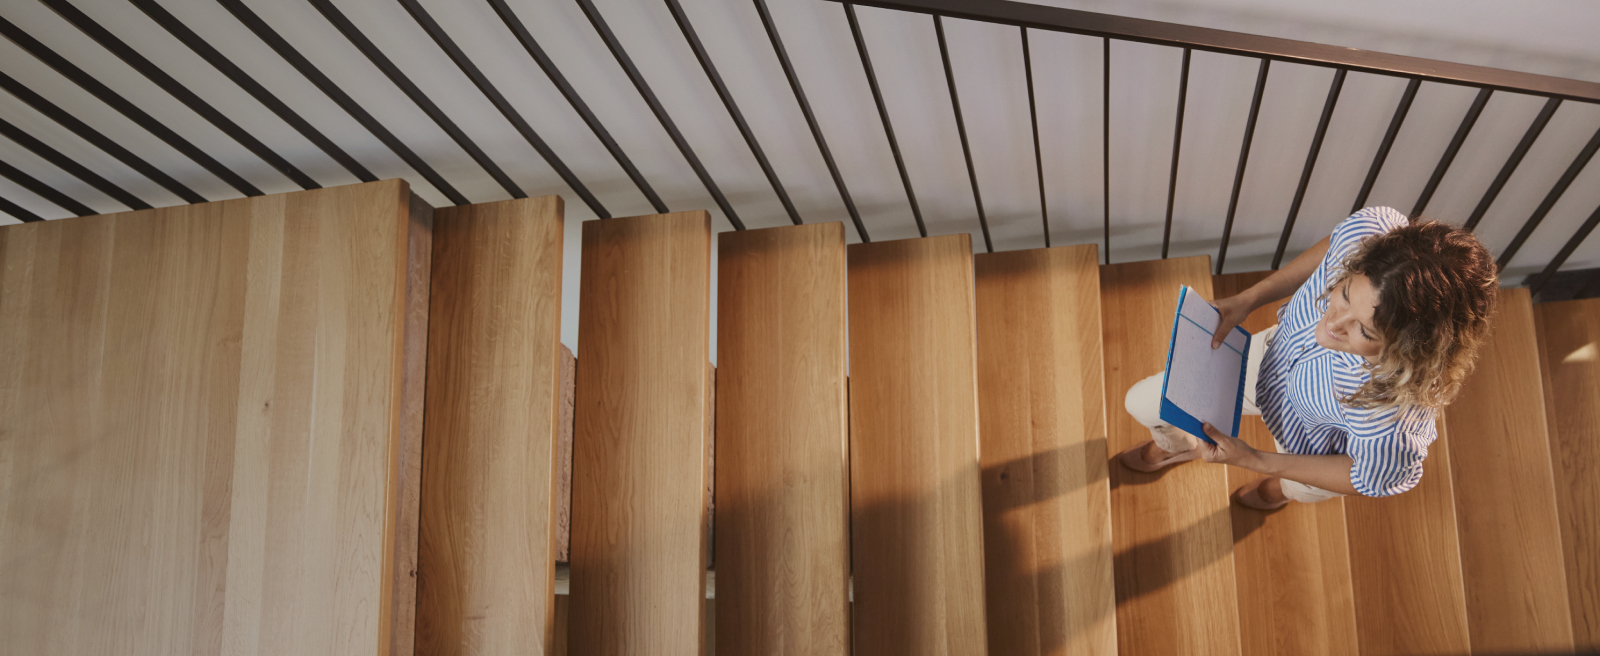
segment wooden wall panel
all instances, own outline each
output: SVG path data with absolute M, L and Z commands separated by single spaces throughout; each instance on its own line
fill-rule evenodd
M 1121 654 L 1237 654 L 1241 650 L 1227 476 L 1224 467 L 1193 461 L 1152 474 L 1137 473 L 1119 465 L 1109 466 L 1117 600 L 1118 644 Z M 1108 453 L 1116 454 L 1150 439 L 1149 430 L 1137 422 L 1123 409 L 1126 392 L 1135 382 L 1163 370 L 1180 285 L 1188 284 L 1206 298 L 1212 298 L 1209 257 L 1196 257 L 1102 266 L 1100 275 L 1108 425 Z
M 1314 504 L 1293 503 L 1270 515 L 1234 504 L 1230 507 L 1235 545 L 1234 552 L 1243 656 L 1268 656 L 1290 654 L 1338 656 L 1358 653 L 1343 500 L 1338 498 Z M 1218 299 L 1234 296 L 1273 273 L 1266 271 L 1213 276 L 1213 288 Z M 1272 438 L 1260 416 L 1244 416 L 1241 425 L 1241 438 L 1258 450 L 1276 451 Z M 1258 308 L 1241 326 L 1255 334 L 1277 323 L 1276 313 L 1283 301 Z M 1242 468 L 1228 467 L 1228 488 L 1234 489 L 1263 476 Z
M 423 654 L 550 654 L 553 640 L 552 612 L 555 523 L 555 443 L 558 415 L 563 209 L 561 197 L 545 197 L 452 207 L 438 211 L 434 235 L 432 314 L 428 368 L 424 486 L 421 521 L 417 646 Z
M 975 258 L 979 410 L 984 511 L 984 543 L 989 652 L 1022 656 L 1053 654 L 1113 654 L 1116 650 L 1115 614 L 1101 340 L 1098 257 L 1095 245 L 978 254 Z
M 1600 650 L 1600 298 L 1535 305 L 1545 382 L 1544 388 L 1559 511 L 1561 519 L 1570 615 L 1577 650 Z
M 849 245 L 850 429 L 854 653 L 875 655 L 968 656 L 986 654 L 981 498 L 974 340 L 973 267 L 969 234 Z
M 583 230 L 573 468 L 570 605 L 568 637 L 571 653 L 582 656 L 642 654 L 692 656 L 701 652 L 705 568 L 704 455 L 708 394 L 710 219 L 705 211 L 586 221 Z
M 1542 393 L 1541 368 L 1528 290 L 1501 289 L 1492 332 L 1458 398 L 1442 413 L 1452 438 L 1451 463 L 1471 645 L 1475 652 L 1494 653 L 1571 651 L 1573 642 L 1563 562 L 1553 558 L 1528 557 L 1532 554 L 1553 554 L 1561 549 L 1561 533 Z
M 414 494 L 410 413 L 402 404 L 417 397 L 407 337 L 421 313 L 408 306 L 407 276 L 427 276 L 410 266 L 411 224 L 408 188 L 399 180 L 254 198 L 0 228 L 5 250 L 0 282 L 0 582 L 0 641 L 8 652 L 51 654 L 385 654 L 405 644 L 413 626 L 394 606 L 414 580 L 398 573 L 414 546 L 403 537 L 407 494 Z
M 849 646 L 848 597 L 849 572 L 846 368 L 846 248 L 841 222 L 721 233 L 719 237 L 718 322 L 718 375 L 715 441 L 720 462 L 715 471 L 717 496 L 716 568 L 719 617 L 715 636 L 718 650 L 728 656 L 847 655 Z
M 1421 482 L 1414 489 L 1395 496 L 1376 498 L 1348 496 L 1344 500 L 1360 653 L 1364 656 L 1415 655 L 1455 655 L 1468 653 L 1469 639 L 1450 467 L 1448 432 L 1441 421 L 1438 440 L 1430 447 Z

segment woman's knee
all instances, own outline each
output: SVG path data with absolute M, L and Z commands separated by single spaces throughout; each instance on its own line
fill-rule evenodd
M 1161 386 L 1164 378 L 1164 371 L 1146 378 L 1136 383 L 1129 388 L 1125 397 L 1125 409 L 1138 422 L 1148 427 L 1158 426 L 1164 423 L 1160 417 Z

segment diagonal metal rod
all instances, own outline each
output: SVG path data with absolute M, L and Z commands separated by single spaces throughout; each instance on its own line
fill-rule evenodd
M 397 0 L 424 30 L 524 139 L 599 218 L 610 218 L 609 212 L 498 90 L 416 0 Z
M 0 33 L 70 80 L 192 160 L 246 196 L 264 195 L 262 191 L 117 93 L 59 55 L 6 19 L 0 17 Z
M 1493 92 L 1492 89 L 1485 88 L 1480 90 L 1465 115 L 1409 215 L 1414 219 L 1422 214 L 1482 112 Z
M 17 205 L 8 199 L 0 196 L 0 211 L 13 217 L 25 223 L 44 221 L 45 219 Z
M 134 210 L 150 209 L 152 207 L 147 203 L 44 143 L 25 131 L 6 120 L 0 118 L 0 134 L 8 138 L 49 162 L 83 181 Z
M 201 203 L 207 200 L 172 177 L 69 114 L 11 77 L 0 71 L 0 87 L 73 133 L 189 203 Z
M 1048 210 L 1042 166 L 1042 152 L 1040 143 L 1029 39 L 1026 28 L 1019 28 L 1021 33 L 1029 107 L 1039 194 L 1042 226 L 1045 246 L 1051 247 L 1048 218 Z
M 1502 252 L 1496 265 L 1503 270 L 1581 172 L 1600 149 L 1600 129 L 1597 130 L 1525 223 L 1510 243 Z
M 1348 70 L 1340 68 L 1335 72 L 1315 134 L 1283 229 L 1270 267 L 1274 270 L 1279 268 L 1300 209 L 1329 125 Z
M 668 207 L 627 156 L 583 100 L 533 37 L 524 24 L 503 0 L 487 0 L 496 13 L 563 96 L 622 168 L 657 213 L 668 213 Z
M 1536 295 L 1555 274 L 1570 256 L 1592 232 L 1600 222 L 1600 207 L 1597 207 L 1574 235 L 1563 246 L 1555 257 L 1548 263 L 1543 271 L 1528 280 L 1528 286 L 1531 294 Z
M 1104 264 L 1110 264 L 1109 231 L 1110 219 L 1110 169 L 1109 165 L 1110 155 L 1110 101 L 1111 79 L 1111 43 L 1108 37 L 1103 39 L 1102 78 L 1102 164 L 1103 208 L 1103 234 Z
M 1214 273 L 1220 276 L 1224 265 L 1245 171 L 1267 79 L 1271 60 L 1263 58 L 1260 63 L 1237 166 Z
M 975 169 L 971 155 L 971 151 L 949 55 L 947 43 L 942 23 L 942 18 L 938 15 L 933 16 L 944 71 L 955 116 L 973 196 L 987 252 L 994 252 Z
M 1513 151 L 1509 158 L 1463 226 L 1468 231 L 1474 230 L 1536 140 L 1561 104 L 1561 98 L 1551 98 L 1545 104 Z
M 678 0 L 666 0 L 666 4 L 684 35 L 701 66 L 746 143 L 757 160 L 758 164 L 795 226 L 803 223 L 786 190 L 779 179 L 714 65 Z
M 618 63 L 697 176 L 720 209 L 736 229 L 743 230 L 745 226 L 657 98 L 600 13 L 591 0 L 575 0 Z
M 844 6 L 849 25 L 883 126 L 920 235 L 925 238 L 929 235 L 906 169 L 905 164 L 877 79 L 853 4 L 845 3 Z
M 170 34 L 248 93 L 358 179 L 364 182 L 377 181 L 377 177 L 325 135 L 314 127 L 263 86 L 228 59 L 154 0 L 131 0 L 129 1 Z
M 1180 153 L 1186 105 L 1186 100 L 1190 69 L 1192 50 L 1186 47 L 1183 52 L 1177 110 L 1175 125 L 1168 195 L 1161 253 L 1163 259 L 1168 258 L 1172 226 L 1176 184 L 1179 167 Z
M 862 241 L 871 242 L 870 238 L 862 222 L 857 208 L 827 144 L 784 46 L 774 21 L 764 0 L 753 0 L 765 30 L 774 49 L 790 86 L 800 106 L 804 117 L 839 193 Z
M 0 176 L 9 179 L 39 196 L 69 211 L 78 216 L 90 216 L 99 213 L 92 209 L 9 164 L 0 160 Z
M 258 16 L 239 0 L 216 0 L 223 7 L 336 104 L 424 178 L 453 204 L 463 205 L 471 202 L 332 81 Z
M 44 4 L 114 55 L 255 155 L 304 189 L 321 189 L 321 185 L 268 147 L 240 126 L 136 51 L 91 18 L 65 0 L 41 0 Z
M 1421 79 L 1413 78 L 1408 84 L 1397 107 L 1360 190 L 1350 213 L 1353 214 L 1364 207 L 1408 113 L 1412 105 L 1421 83 Z
M 328 0 L 308 0 L 335 28 L 443 130 L 509 194 L 514 198 L 526 198 L 527 194 L 517 186 L 501 168 L 494 162 L 430 99 L 341 12 Z

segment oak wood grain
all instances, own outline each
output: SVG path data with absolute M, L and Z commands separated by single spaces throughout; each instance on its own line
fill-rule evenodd
M 716 492 L 717 650 L 726 655 L 844 655 L 849 648 L 848 583 L 849 572 L 846 368 L 846 248 L 841 222 L 720 233 L 718 253 L 718 355 L 716 412 Z
M 1269 515 L 1234 504 L 1231 513 L 1242 647 L 1244 656 L 1270 656 L 1275 654 L 1350 655 L 1358 653 L 1347 538 L 1342 497 L 1314 504 L 1293 503 Z M 1213 276 L 1213 287 L 1217 300 L 1236 295 L 1273 273 L 1266 271 Z M 1272 437 L 1260 416 L 1241 417 L 1241 438 L 1258 450 L 1276 451 Z M 1241 326 L 1260 338 L 1259 333 L 1277 323 L 1276 313 L 1285 301 L 1278 301 L 1257 309 Z M 1228 467 L 1228 484 L 1233 490 L 1262 476 L 1242 468 Z
M 705 211 L 586 221 L 583 230 L 573 463 L 570 605 L 568 635 L 570 652 L 581 656 L 642 654 L 694 656 L 701 652 L 705 562 L 704 447 L 708 416 L 710 217 Z
M 975 258 L 980 436 L 984 510 L 984 546 L 989 652 L 1022 656 L 1053 654 L 1113 654 L 1116 650 L 1115 613 L 1101 339 L 1098 257 L 1095 245 L 978 254 Z
M 854 575 L 853 648 L 855 654 L 935 656 L 970 656 L 986 654 L 981 488 L 978 457 L 978 426 L 974 342 L 973 268 L 970 235 L 960 235 L 850 245 L 848 251 L 850 367 L 851 549 Z
M 1358 639 L 1362 656 L 1415 655 L 1455 655 L 1468 653 L 1470 642 L 1450 468 L 1450 445 L 1447 427 L 1441 423 L 1438 437 L 1429 450 L 1420 484 L 1403 494 L 1380 498 L 1349 496 L 1344 499 Z
M 557 196 L 442 208 L 436 213 L 426 420 L 425 462 L 419 573 L 422 593 L 417 601 L 417 649 L 424 654 L 550 653 L 553 641 L 552 610 L 555 525 L 555 448 L 559 394 L 559 341 L 564 203 Z
M 1474 652 L 1495 653 L 1571 651 L 1573 639 L 1564 566 L 1559 559 L 1529 556 L 1556 553 L 1562 546 L 1550 445 L 1544 409 L 1541 369 L 1529 295 L 1527 289 L 1501 289 L 1490 336 L 1457 399 L 1442 413 L 1452 438 L 1451 467 L 1471 644 Z
M 1600 298 L 1534 305 L 1541 341 L 1547 416 L 1556 481 L 1557 503 L 1562 529 L 1562 543 L 1575 650 L 1600 650 Z
M 1241 649 L 1227 475 L 1223 467 L 1193 461 L 1153 474 L 1137 473 L 1119 465 L 1109 467 L 1116 583 L 1118 646 L 1121 654 L 1238 654 Z M 1109 452 L 1115 454 L 1150 439 L 1150 432 L 1124 411 L 1125 391 L 1138 381 L 1163 369 L 1180 285 L 1188 284 L 1207 299 L 1212 297 L 1209 257 L 1197 257 L 1101 266 L 1100 273 Z
M 405 561 L 403 531 L 408 465 L 402 458 L 416 376 L 408 376 L 408 296 L 409 190 L 401 180 L 0 228 L 5 255 L 0 279 L 0 563 L 0 643 L 9 654 L 388 654 L 414 627 L 393 606 L 413 580 L 396 572 Z
M 385 631 L 392 636 L 390 654 L 413 654 L 415 650 L 415 633 L 417 601 L 423 442 L 431 288 L 434 209 L 415 194 L 410 194 L 408 207 L 407 254 L 405 274 L 404 329 L 400 374 L 402 378 L 401 414 L 393 468 L 399 487 L 394 497 L 396 505 L 394 529 L 385 536 L 393 545 L 385 550 L 393 554 L 392 577 L 398 584 L 391 598 L 391 623 L 414 629 L 401 631 Z

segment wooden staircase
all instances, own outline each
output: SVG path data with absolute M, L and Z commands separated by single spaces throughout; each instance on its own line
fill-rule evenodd
M 1526 290 L 1503 290 L 1492 338 L 1460 399 L 1444 414 L 1419 487 L 1390 499 L 1345 498 L 1263 514 L 1230 504 L 1229 492 L 1256 476 L 1246 471 L 1193 462 L 1147 476 L 1108 463 L 1108 457 L 1149 437 L 1121 406 L 1133 382 L 1159 371 L 1180 283 L 1212 298 L 1236 293 L 1267 274 L 1212 275 L 1209 257 L 1098 266 L 1094 245 L 973 255 L 966 235 L 848 246 L 838 225 L 784 227 L 721 235 L 718 287 L 711 291 L 704 214 L 683 213 L 586 224 L 575 413 L 570 601 L 525 605 L 554 654 L 890 654 L 927 655 L 1162 654 L 1327 655 L 1556 653 L 1600 649 L 1600 300 L 1532 305 Z M 697 570 L 705 554 L 702 452 L 709 437 L 717 446 L 716 604 L 700 604 Z M 419 574 L 429 607 L 468 615 L 485 609 L 440 598 L 431 581 L 504 575 L 456 561 L 430 561 L 425 548 Z M 708 293 L 718 294 L 719 368 L 714 433 L 704 366 Z M 419 626 L 456 626 L 466 654 L 500 643 L 471 622 L 419 616 Z M 524 316 L 495 316 L 503 330 L 527 320 L 545 326 L 560 304 L 523 302 Z M 524 293 L 504 284 L 470 288 L 453 292 L 501 309 L 493 295 Z M 1241 434 L 1256 448 L 1273 448 L 1260 418 L 1247 418 Z M 506 345 L 486 340 L 454 348 L 491 362 Z M 455 231 L 438 231 L 433 266 L 448 266 Z M 464 523 L 519 519 L 436 507 Z M 1254 332 L 1273 324 L 1276 305 L 1254 313 L 1244 327 Z M 426 435 L 430 455 L 436 440 L 481 439 L 472 435 Z M 452 325 L 436 297 L 433 325 Z M 553 359 L 535 370 L 544 380 L 560 365 Z M 531 483 L 499 479 L 507 494 Z

